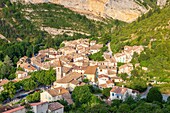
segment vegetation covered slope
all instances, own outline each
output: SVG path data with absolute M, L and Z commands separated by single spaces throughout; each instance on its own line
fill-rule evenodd
M 121 28 L 112 35 L 111 47 L 114 53 L 119 51 L 125 45 L 142 45 L 145 47 L 145 51 L 139 56 L 133 56 L 136 57 L 134 61 L 136 63 L 140 62 L 141 66 L 148 67 L 149 71 L 149 72 L 144 75 L 146 76 L 140 76 L 140 78 L 144 78 L 149 81 L 150 80 L 156 80 L 159 82 L 165 82 L 164 85 L 159 85 L 159 87 L 165 87 L 161 90 L 165 93 L 167 93 L 170 88 L 170 84 L 169 86 L 170 80 L 170 36 L 170 7 L 166 5 L 166 7 L 160 10 L 160 9 L 151 10 L 146 14 L 141 16 L 137 21 L 127 25 Z

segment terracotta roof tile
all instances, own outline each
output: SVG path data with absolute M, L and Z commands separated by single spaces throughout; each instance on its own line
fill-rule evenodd
M 88 66 L 84 74 L 96 74 L 96 72 L 97 66 Z
M 4 86 L 3 85 L 8 83 L 10 81 L 7 79 L 2 79 L 4 80 L 0 80 L 0 86 Z
M 25 108 L 24 106 L 21 106 L 7 111 L 5 112 L 1 112 L 4 113 L 13 113 L 17 111 L 21 110 Z
M 61 104 L 57 102 L 53 102 L 55 103 L 50 103 L 48 106 L 48 108 L 51 112 L 59 109 L 63 108 L 65 107 Z
M 54 97 L 60 95 L 67 93 L 69 93 L 69 91 L 64 88 L 60 87 L 52 89 L 47 90 L 47 91 L 50 95 Z
M 72 81 L 72 80 L 76 80 L 81 77 L 83 76 L 79 73 L 75 72 L 71 72 L 71 73 L 62 78 L 63 79 L 57 80 L 57 83 L 68 83 Z
M 110 78 L 106 75 L 102 74 L 97 77 L 99 78 L 104 78 L 102 77 L 108 78 Z
M 116 86 L 114 86 L 110 92 L 113 92 L 119 94 L 124 94 L 127 90 L 127 88 L 120 87 Z

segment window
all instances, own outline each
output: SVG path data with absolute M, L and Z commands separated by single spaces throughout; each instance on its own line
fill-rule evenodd
M 114 96 L 114 93 L 112 93 L 112 96 Z
M 119 98 L 118 94 L 117 97 L 118 98 Z

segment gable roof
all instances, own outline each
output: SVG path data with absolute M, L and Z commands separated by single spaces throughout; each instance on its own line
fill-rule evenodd
M 83 76 L 79 73 L 75 72 L 71 72 L 71 73 L 62 78 L 63 79 L 57 80 L 57 83 L 68 83 L 72 81 L 72 80 L 76 80 L 80 78 L 81 77 Z
M 88 66 L 84 74 L 96 74 L 96 72 L 97 66 Z
M 1 113 L 13 113 L 17 111 L 21 110 L 25 108 L 26 107 L 22 106 L 15 108 Z
M 63 108 L 65 107 L 61 104 L 57 102 L 53 102 L 55 103 L 50 103 L 48 106 L 48 108 L 51 112 L 59 109 Z
M 117 94 L 125 94 L 125 93 L 127 90 L 127 88 L 115 86 L 111 89 L 110 93 L 111 92 L 113 92 Z
M 2 79 L 4 80 L 0 80 L 0 86 L 4 86 L 3 85 L 8 83 L 10 81 L 7 79 Z
M 48 93 L 53 97 L 60 95 L 62 95 L 66 93 L 69 93 L 69 91 L 64 88 L 60 87 L 56 88 L 47 90 Z

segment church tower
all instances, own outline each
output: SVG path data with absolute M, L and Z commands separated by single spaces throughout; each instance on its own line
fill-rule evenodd
M 58 80 L 62 78 L 63 76 L 63 67 L 61 62 L 60 59 L 57 63 L 56 72 L 56 80 Z

